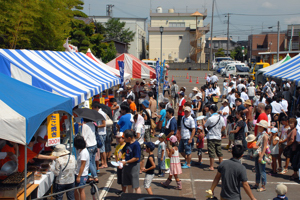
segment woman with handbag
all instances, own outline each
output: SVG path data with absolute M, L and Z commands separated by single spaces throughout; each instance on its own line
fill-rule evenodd
M 243 111 L 241 110 L 240 112 L 239 110 L 236 114 L 237 121 L 235 125 L 234 130 L 231 130 L 230 133 L 234 133 L 234 144 L 237 145 L 242 145 L 246 150 L 247 146 L 247 143 L 245 139 L 245 125 L 246 127 L 245 117 Z
M 287 144 L 284 150 L 283 149 L 283 154 L 286 158 L 286 163 L 284 169 L 278 174 L 284 174 L 288 172 L 288 166 L 290 162 L 291 161 L 292 161 L 294 154 L 295 156 L 296 148 L 296 142 L 295 144 L 297 131 L 296 127 L 297 125 L 297 121 L 295 118 L 291 118 L 290 120 L 289 118 L 289 123 L 290 129 L 287 134 L 288 134 L 286 142 L 287 142 Z

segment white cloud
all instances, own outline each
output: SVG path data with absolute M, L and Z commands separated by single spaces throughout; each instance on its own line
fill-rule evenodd
M 274 5 L 272 3 L 268 2 L 264 2 L 262 5 L 263 8 L 268 8 L 269 9 L 274 7 Z
M 284 20 L 286 24 L 300 24 L 300 17 L 298 16 L 293 17 L 287 18 Z

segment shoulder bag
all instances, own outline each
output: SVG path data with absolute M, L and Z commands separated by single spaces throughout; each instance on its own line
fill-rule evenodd
M 97 144 L 97 148 L 101 148 L 103 145 L 102 140 L 101 142 L 100 135 L 98 133 L 98 128 L 95 124 L 95 136 Z

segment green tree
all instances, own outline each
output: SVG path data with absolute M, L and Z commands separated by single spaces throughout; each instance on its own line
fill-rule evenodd
M 242 61 L 244 60 L 242 51 L 242 47 L 241 46 L 237 46 L 236 48 L 235 46 L 235 49 L 231 51 L 231 57 L 236 60 Z M 244 54 L 247 55 L 247 50 L 245 47 L 244 52 Z
M 133 41 L 134 40 L 135 32 L 131 31 L 130 30 L 129 28 L 127 29 L 124 28 L 126 23 L 124 22 L 120 22 L 120 19 L 115 18 L 111 18 L 105 23 L 106 33 L 106 39 L 109 40 L 115 40 L 120 41 L 125 43 L 129 43 Z
M 215 53 L 215 57 L 225 57 L 224 49 L 223 48 L 219 48 L 217 52 Z

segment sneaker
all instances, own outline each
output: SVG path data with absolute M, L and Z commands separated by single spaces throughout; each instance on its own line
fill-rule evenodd
M 165 174 L 169 174 L 170 173 L 170 169 L 169 169 L 165 171 Z
M 114 193 L 117 195 L 120 196 L 123 194 L 122 190 Z
M 159 177 L 164 177 L 164 173 L 162 173 L 157 176 Z
M 227 151 L 229 149 L 229 145 L 228 144 L 225 148 Z
M 100 173 L 100 170 L 97 170 L 97 174 Z
M 192 167 L 185 165 L 181 167 L 183 168 L 181 169 L 187 169 Z

